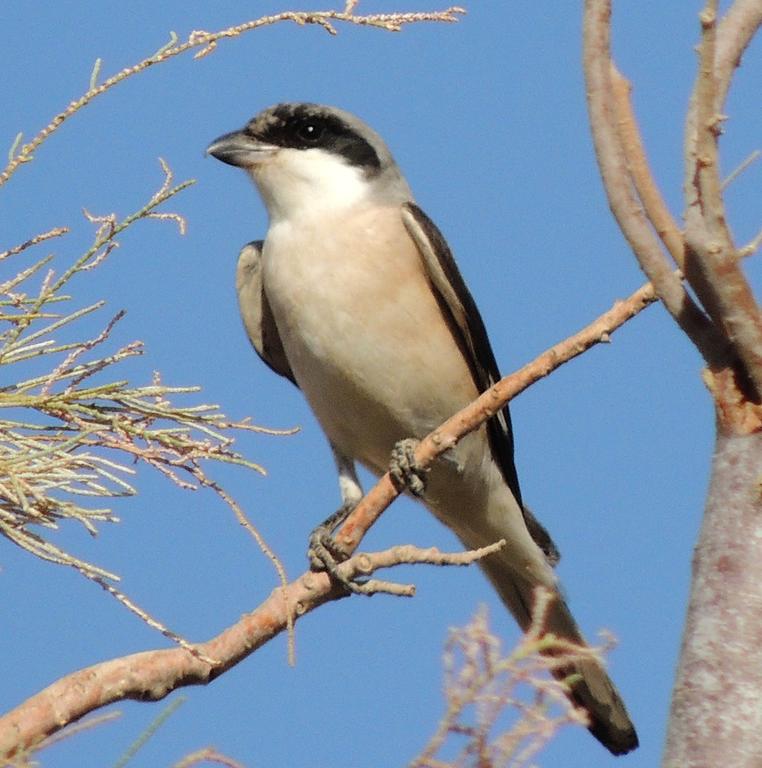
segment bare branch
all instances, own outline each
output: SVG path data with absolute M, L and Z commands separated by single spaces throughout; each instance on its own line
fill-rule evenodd
M 456 444 L 459 439 L 477 428 L 491 416 L 498 412 L 506 403 L 537 381 L 596 344 L 608 342 L 612 333 L 656 299 L 653 287 L 647 283 L 626 299 L 615 304 L 612 308 L 576 334 L 555 345 L 518 371 L 505 377 L 468 406 L 423 439 L 415 451 L 416 462 L 425 467 Z M 336 541 L 345 553 L 353 552 L 367 531 L 399 493 L 387 472 L 360 502 L 336 535 Z
M 58 227 L 43 233 L 39 234 L 23 243 L 0 253 L 0 262 L 8 257 L 16 255 L 28 248 L 55 237 L 63 236 L 69 232 L 69 227 Z
M 58 732 L 45 740 L 37 747 L 36 752 L 40 751 L 86 731 L 116 720 L 122 717 L 122 711 L 114 710 L 109 712 L 101 713 L 85 719 Z
M 718 0 L 707 0 L 707 4 L 700 16 L 703 33 L 700 49 L 700 60 L 699 75 L 694 92 L 697 114 L 696 156 L 689 166 L 692 183 L 686 185 L 696 196 L 711 234 L 723 240 L 723 247 L 732 248 L 732 239 L 726 223 L 721 187 L 718 146 L 717 140 L 722 131 L 722 124 L 726 117 L 717 111 L 715 72 L 715 56 Z
M 726 98 L 735 69 L 740 65 L 742 56 L 762 23 L 762 4 L 757 0 L 735 0 L 719 24 L 715 45 L 715 84 L 718 109 L 721 110 Z
M 613 66 L 610 50 L 610 0 L 586 0 L 584 28 L 584 63 L 591 127 L 599 166 L 610 206 L 641 267 L 653 284 L 657 294 L 669 312 L 695 345 L 707 362 L 713 363 L 724 356 L 725 343 L 704 313 L 696 305 L 670 267 L 632 189 L 621 139 L 616 122 L 616 110 L 611 79 Z
M 745 258 L 751 256 L 759 249 L 762 244 L 762 229 L 748 244 L 739 249 L 738 253 L 740 258 Z
M 506 655 L 502 654 L 500 639 L 489 631 L 485 611 L 481 610 L 467 626 L 450 632 L 444 658 L 446 708 L 435 733 L 422 753 L 410 764 L 410 768 L 460 768 L 476 765 L 486 768 L 512 768 L 529 764 L 529 760 L 565 725 L 574 723 L 588 726 L 586 712 L 573 707 L 568 698 L 568 688 L 562 680 L 548 678 L 583 656 L 601 659 L 600 649 L 578 646 L 546 634 L 544 630 L 550 595 L 546 590 L 537 590 L 531 627 L 517 647 Z M 508 711 L 514 716 L 505 718 Z
M 669 210 L 649 168 L 643 144 L 634 114 L 630 98 L 631 85 L 611 62 L 611 85 L 613 93 L 619 132 L 628 170 L 647 217 L 671 255 L 680 270 L 684 268 L 684 250 L 683 235 Z
M 179 687 L 207 684 L 245 658 L 288 626 L 288 612 L 294 621 L 327 601 L 343 598 L 347 594 L 334 585 L 327 574 L 308 572 L 285 587 L 279 587 L 255 610 L 208 642 L 194 646 L 192 654 L 182 648 L 165 649 L 134 654 L 100 663 L 63 677 L 4 716 L 0 720 L 0 757 L 7 758 L 34 747 L 39 741 L 92 711 L 120 700 L 158 701 Z M 353 578 L 402 563 L 462 564 L 494 551 L 491 547 L 472 553 L 445 555 L 434 549 L 426 550 L 405 546 L 378 553 L 363 553 L 341 564 L 342 575 Z
M 177 710 L 186 701 L 186 697 L 178 697 L 169 703 L 149 724 L 120 757 L 115 764 L 113 768 L 125 768 L 132 759 L 137 753 L 152 737 L 158 730 Z
M 453 553 L 444 553 L 434 547 L 424 549 L 411 545 L 400 545 L 379 553 L 371 555 L 359 554 L 355 556 L 357 571 L 361 574 L 371 573 L 375 570 L 401 564 L 426 564 L 442 566 L 467 566 L 505 547 L 505 539 L 500 541 L 475 550 Z M 353 582 L 353 591 L 370 596 L 379 593 L 410 597 L 415 595 L 415 586 L 369 579 Z
M 102 706 L 127 698 L 144 701 L 161 699 L 178 686 L 206 684 L 227 670 L 288 627 L 291 622 L 327 601 L 347 596 L 325 573 L 307 572 L 290 584 L 276 588 L 269 598 L 254 611 L 210 641 L 194 647 L 195 654 L 180 648 L 145 652 L 99 664 L 63 678 L 0 719 L 0 755 L 11 755 L 19 750 L 28 748 L 65 725 Z M 614 331 L 655 300 L 654 288 L 648 283 L 595 320 L 581 331 L 556 345 L 514 374 L 503 379 L 468 407 L 454 416 L 421 442 L 415 457 L 426 465 L 499 410 L 510 399 L 563 364 L 596 344 L 607 342 Z M 491 547 L 472 553 L 443 555 L 434 549 L 425 550 L 404 546 L 380 553 L 362 553 L 339 565 L 341 573 L 348 578 L 367 576 L 380 568 L 402 563 L 465 564 L 492 551 Z M 353 551 L 366 530 L 398 494 L 387 473 L 360 503 L 338 534 L 338 542 L 348 551 Z
M 334 10 L 314 12 L 285 12 L 263 17 L 215 32 L 193 31 L 186 42 L 177 44 L 177 37 L 173 31 L 171 41 L 149 57 L 96 85 L 99 69 L 97 62 L 90 79 L 90 87 L 81 97 L 73 101 L 30 141 L 16 151 L 22 135 L 18 135 L 9 154 L 9 163 L 0 173 L 0 187 L 8 181 L 20 166 L 33 160 L 35 151 L 66 121 L 96 98 L 128 78 L 151 67 L 194 49 L 198 49 L 194 58 L 202 58 L 214 51 L 220 40 L 237 37 L 255 29 L 283 22 L 293 22 L 300 26 L 317 25 L 336 35 L 332 20 L 352 25 L 367 26 L 394 32 L 407 25 L 426 22 L 454 23 L 465 10 L 457 5 L 438 11 L 427 12 L 356 15 L 353 11 L 357 3 L 349 2 L 343 11 Z
M 762 151 L 758 149 L 751 153 L 722 181 L 721 188 L 723 191 L 728 187 L 745 171 L 762 156 Z
M 210 762 L 219 764 L 228 768 L 244 768 L 243 764 L 219 752 L 212 747 L 208 747 L 188 755 L 172 766 L 172 768 L 190 768 L 204 762 Z
M 723 27 L 721 56 L 717 26 L 717 0 L 709 0 L 700 16 L 702 27 L 699 75 L 695 84 L 687 119 L 685 139 L 686 255 L 685 275 L 709 314 L 724 332 L 754 389 L 756 402 L 762 401 L 762 315 L 741 268 L 739 256 L 726 223 L 718 151 L 718 142 L 724 117 L 721 112 L 733 71 L 751 37 L 762 21 L 762 13 L 757 2 L 756 12 L 748 3 L 740 2 L 733 6 L 726 17 L 731 20 Z M 738 39 L 727 41 L 730 33 L 738 33 Z

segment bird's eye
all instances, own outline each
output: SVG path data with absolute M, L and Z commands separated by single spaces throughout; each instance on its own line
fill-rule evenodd
M 316 121 L 308 121 L 300 124 L 296 129 L 296 136 L 302 141 L 308 144 L 313 144 L 318 142 L 324 133 L 324 126 L 320 123 Z

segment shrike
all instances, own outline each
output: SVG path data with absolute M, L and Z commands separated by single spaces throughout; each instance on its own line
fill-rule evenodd
M 392 448 L 405 438 L 422 438 L 501 378 L 482 319 L 441 233 L 414 201 L 410 188 L 381 137 L 355 116 L 336 108 L 304 103 L 279 104 L 260 113 L 242 129 L 217 138 L 207 149 L 217 159 L 246 170 L 256 185 L 270 215 L 265 242 L 246 245 L 239 258 L 237 286 L 242 317 L 253 346 L 270 367 L 296 384 L 303 392 L 327 436 L 336 457 L 345 509 L 363 495 L 353 469 L 357 460 L 379 476 L 387 471 Z M 480 429 L 466 437 L 431 469 L 421 496 L 427 507 L 471 549 L 505 539 L 508 545 L 479 563 L 523 630 L 530 624 L 534 588 L 541 585 L 555 594 L 545 630 L 579 644 L 585 642 L 566 604 L 553 570 L 559 555 L 546 531 L 523 505 L 514 462 L 511 424 L 507 407 Z M 614 754 L 625 754 L 639 744 L 622 700 L 600 663 L 591 658 L 575 662 L 570 698 L 589 713 L 591 733 Z

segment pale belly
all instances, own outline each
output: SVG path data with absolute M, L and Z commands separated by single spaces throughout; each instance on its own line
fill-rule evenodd
M 386 470 L 392 445 L 403 437 L 422 437 L 477 395 L 470 373 L 427 282 L 417 251 L 404 231 L 397 209 L 359 219 L 353 233 L 338 225 L 327 240 L 322 224 L 320 238 L 302 223 L 297 231 L 283 224 L 271 229 L 264 250 L 265 287 L 293 373 L 329 439 L 345 455 L 359 460 L 378 473 Z M 378 232 L 401 232 L 403 237 L 395 247 Z
M 357 218 L 353 232 L 340 225 L 327 230 L 323 219 L 318 233 L 301 221 L 298 229 L 285 226 L 270 228 L 264 250 L 264 286 L 293 373 L 329 440 L 345 457 L 359 461 L 379 475 L 387 471 L 392 447 L 400 438 L 424 436 L 474 399 L 478 393 L 465 360 L 429 286 L 417 249 L 405 232 L 396 209 Z M 498 557 L 512 568 L 536 568 L 541 579 L 549 572 L 539 548 L 531 541 L 518 506 L 493 459 L 483 427 L 467 436 L 431 467 L 424 503 L 471 548 L 506 538 L 509 544 Z M 403 230 L 395 245 L 379 233 L 395 232 Z

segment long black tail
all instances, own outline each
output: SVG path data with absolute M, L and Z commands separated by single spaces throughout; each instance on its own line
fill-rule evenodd
M 626 754 L 639 746 L 638 738 L 623 701 L 614 684 L 600 662 L 593 658 L 585 658 L 558 670 L 557 677 L 563 679 L 575 673 L 579 676 L 577 682 L 572 683 L 569 697 L 575 705 L 582 707 L 588 714 L 590 721 L 589 729 L 593 736 L 614 755 Z M 481 561 L 481 565 L 496 588 L 502 600 L 517 620 L 524 631 L 530 627 L 535 585 L 517 575 L 500 557 L 498 553 Z M 546 613 L 545 631 L 584 647 L 586 642 L 562 596 L 556 589 L 549 589 L 554 594 Z

